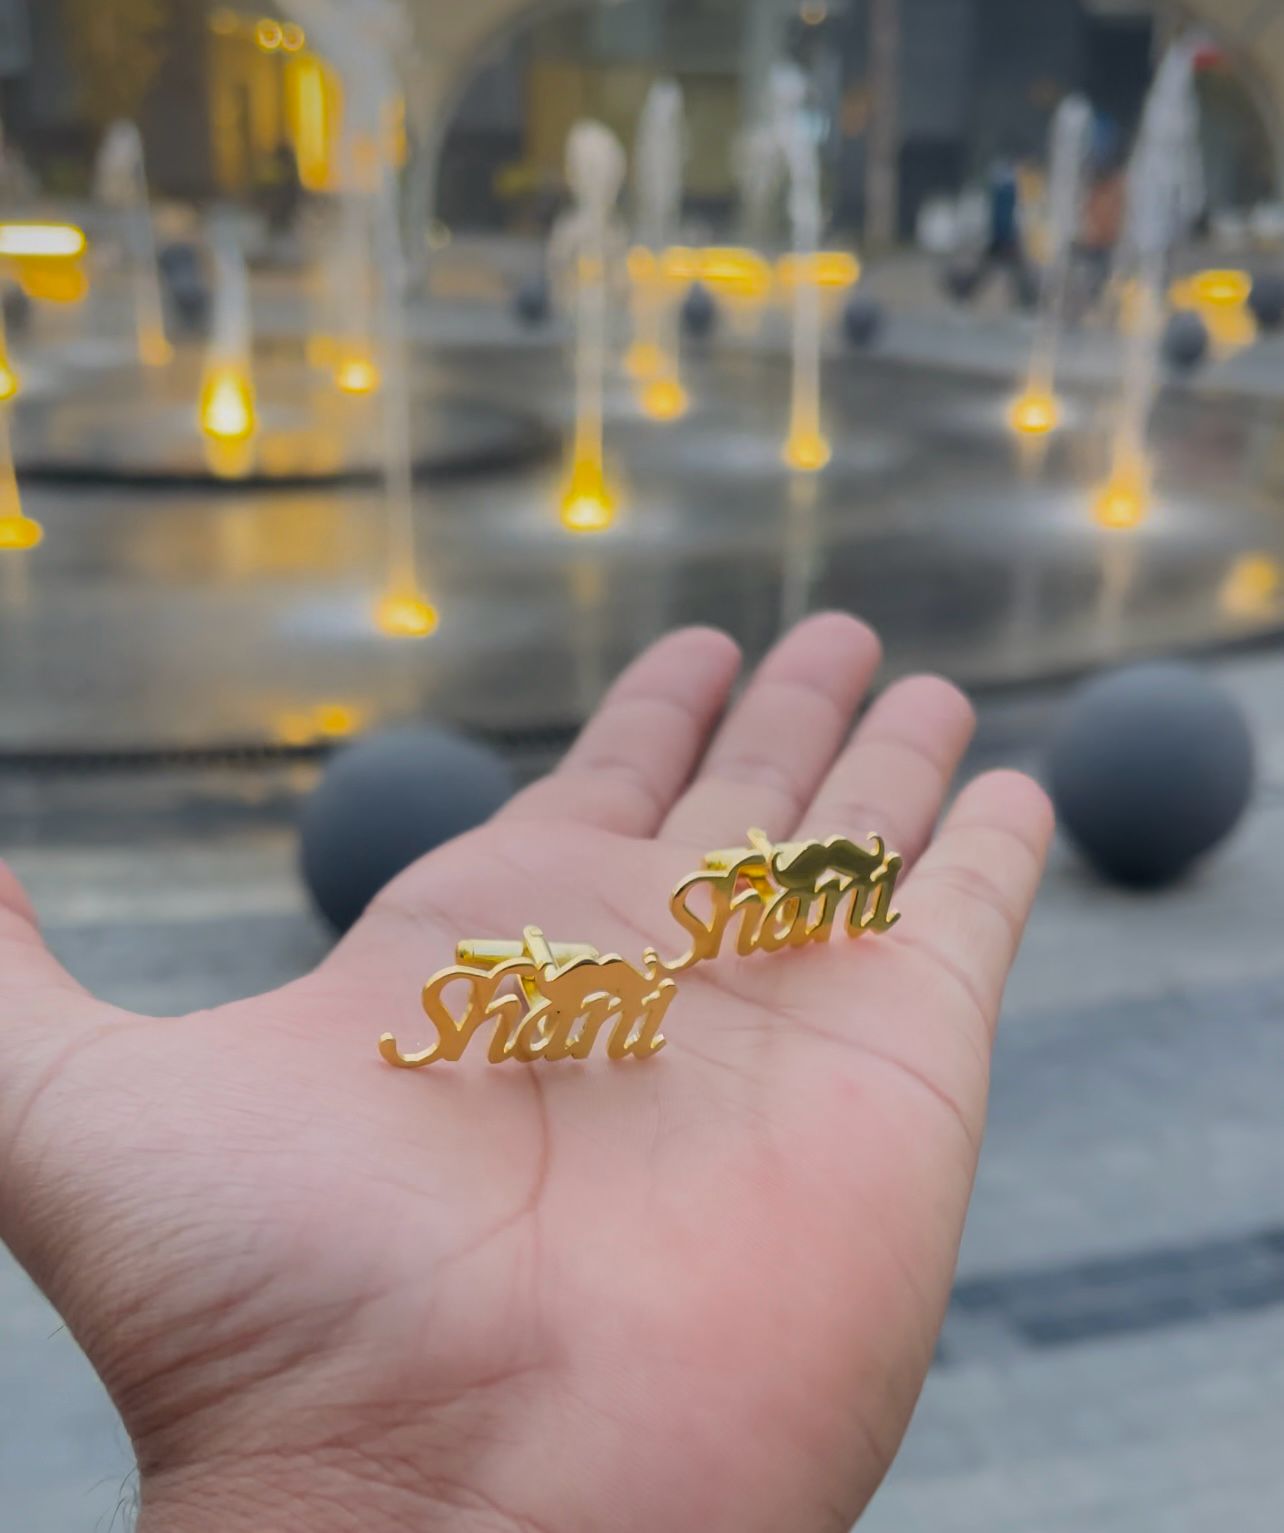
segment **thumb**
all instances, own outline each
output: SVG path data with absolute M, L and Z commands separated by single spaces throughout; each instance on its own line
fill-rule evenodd
M 4 1058 L 7 1034 L 65 1007 L 70 998 L 88 999 L 88 995 L 51 954 L 41 935 L 33 907 L 18 879 L 4 862 L 0 860 L 0 1061 Z

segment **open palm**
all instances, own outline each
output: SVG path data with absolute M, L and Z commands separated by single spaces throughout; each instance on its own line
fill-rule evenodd
M 709 631 L 673 635 L 630 668 L 560 770 L 513 801 L 493 823 L 427 857 L 394 883 L 318 971 L 270 995 L 175 1021 L 134 1018 L 89 998 L 45 952 L 20 890 L 0 871 L 0 1231 L 65 1316 L 116 1399 L 140 1457 L 144 1528 L 263 1533 L 512 1528 L 535 1532 L 846 1530 L 890 1464 L 923 1381 L 944 1310 L 983 1125 L 992 1023 L 1044 855 L 1051 817 L 1039 789 L 1011 773 L 978 780 L 927 844 L 972 723 L 968 704 L 944 682 L 920 678 L 888 690 L 845 742 L 878 660 L 877 640 L 854 620 L 829 615 L 804 624 L 776 649 L 709 745 L 738 666 L 734 645 Z M 684 944 L 666 908 L 670 889 L 711 848 L 739 845 L 752 824 L 777 837 L 881 834 L 909 863 L 891 933 L 795 952 L 723 958 L 685 973 L 664 1026 L 670 1045 L 650 1061 L 488 1066 L 482 1044 L 459 1065 L 402 1074 L 379 1061 L 380 1032 L 413 1049 L 430 1042 L 417 991 L 463 937 L 518 939 L 524 926 L 636 959 L 647 944 L 675 957 Z

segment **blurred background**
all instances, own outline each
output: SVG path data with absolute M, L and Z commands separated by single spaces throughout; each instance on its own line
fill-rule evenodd
M 1278 1436 L 1284 1405 L 1284 967 L 1278 936 L 1284 829 L 1284 9 L 1270 0 L 303 0 L 0 0 L 0 847 L 33 893 L 52 944 L 80 980 L 116 1003 L 164 1016 L 282 984 L 316 961 L 388 876 L 555 762 L 612 678 L 650 639 L 690 621 L 726 627 L 754 659 L 807 611 L 837 606 L 875 622 L 887 641 L 885 678 L 928 667 L 969 688 L 982 721 L 968 767 L 1025 766 L 1053 788 L 1064 832 L 1009 995 L 981 1178 L 943 1344 L 902 1459 L 862 1525 L 882 1533 L 1275 1531 L 1284 1495 Z M 46 1533 L 110 1527 L 129 1513 L 129 1445 L 86 1363 L 22 1274 L 0 1256 L 0 1522 Z

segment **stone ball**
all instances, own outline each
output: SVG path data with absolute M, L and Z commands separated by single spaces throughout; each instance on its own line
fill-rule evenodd
M 393 728 L 370 735 L 337 753 L 303 806 L 299 833 L 302 875 L 318 909 L 339 933 L 351 927 L 382 888 L 424 854 L 487 821 L 513 794 L 514 781 L 508 764 L 488 747 L 436 726 L 416 725 Z
M 1268 272 L 1257 275 L 1254 279 L 1249 299 L 1249 306 L 1260 327 L 1265 331 L 1274 331 L 1284 326 L 1284 273 Z
M 1179 311 L 1170 318 L 1164 333 L 1162 343 L 1163 356 L 1169 366 L 1181 372 L 1191 371 L 1206 359 L 1211 344 L 1206 322 L 1195 312 Z
M 1156 663 L 1128 667 L 1092 680 L 1068 703 L 1049 754 L 1049 785 L 1062 828 L 1094 868 L 1108 879 L 1131 886 L 1158 886 L 1178 879 L 1229 835 L 1247 810 L 1254 783 L 1254 741 L 1245 713 L 1235 699 L 1198 669 L 1178 663 Z

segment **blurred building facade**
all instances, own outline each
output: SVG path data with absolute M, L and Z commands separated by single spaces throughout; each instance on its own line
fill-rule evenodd
M 421 181 L 447 221 L 465 226 L 511 227 L 543 222 L 558 191 L 565 134 L 577 116 L 597 115 L 630 140 L 647 90 L 658 74 L 674 74 L 685 86 L 690 127 L 689 192 L 693 209 L 716 224 L 734 204 L 731 145 L 760 110 L 766 73 L 775 58 L 793 56 L 810 72 L 836 219 L 857 229 L 885 217 L 907 234 L 924 200 L 980 176 L 994 156 L 1041 157 L 1051 112 L 1068 89 L 1084 90 L 1125 148 L 1160 48 L 1175 30 L 1202 20 L 1226 48 L 1227 68 L 1204 82 L 1210 187 L 1217 206 L 1243 206 L 1279 194 L 1284 102 L 1284 5 L 1277 0 L 596 0 L 408 0 L 421 46 L 406 81 Z M 291 160 L 306 190 L 330 190 L 343 97 L 337 79 L 289 16 L 288 0 L 266 10 L 246 0 L 0 0 L 0 111 L 6 131 L 53 190 L 74 190 L 108 121 L 126 115 L 142 123 L 157 191 L 183 198 L 250 195 Z M 881 171 L 885 206 L 870 206 Z

